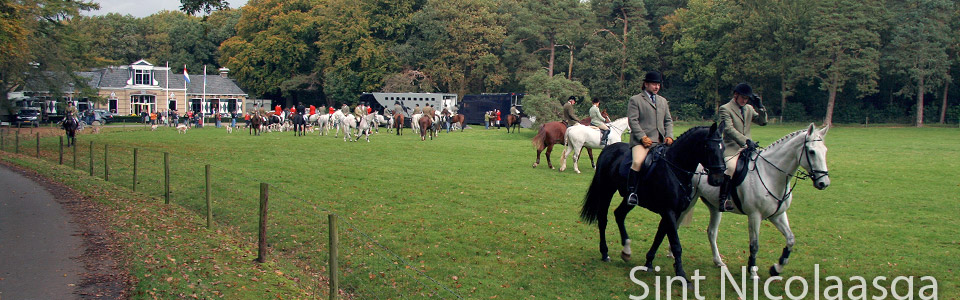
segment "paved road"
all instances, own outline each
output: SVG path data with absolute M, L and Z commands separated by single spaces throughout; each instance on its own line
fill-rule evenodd
M 0 299 L 77 299 L 76 291 L 81 279 L 79 274 L 85 270 L 80 261 L 70 258 L 83 255 L 83 239 L 73 234 L 79 233 L 76 225 L 71 223 L 69 214 L 44 187 L 0 164 Z

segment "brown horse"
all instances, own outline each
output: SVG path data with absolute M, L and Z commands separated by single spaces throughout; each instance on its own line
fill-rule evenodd
M 398 135 L 402 135 L 402 130 L 404 122 L 404 115 L 401 113 L 397 113 L 393 115 L 394 121 L 394 125 L 393 125 L 396 130 L 396 134 Z
M 420 132 L 421 140 L 424 141 L 429 131 L 429 134 L 432 141 L 435 132 L 432 128 L 433 122 L 432 118 L 428 117 L 421 117 L 418 122 L 420 128 Z
M 506 118 L 507 124 L 507 133 L 510 133 L 511 128 L 516 127 L 514 131 L 515 133 L 519 131 L 520 119 L 518 116 L 512 114 L 508 114 Z
M 260 114 L 256 114 L 250 117 L 251 125 L 248 134 L 259 135 L 260 135 L 262 123 L 263 123 L 263 119 L 261 118 Z
M 462 132 L 464 128 L 464 125 L 465 115 L 461 114 L 457 114 L 451 118 L 451 126 L 454 124 L 458 124 Z
M 552 163 L 550 157 L 554 144 L 565 144 L 564 138 L 567 127 L 563 122 L 556 121 L 547 123 L 541 126 L 536 136 L 533 138 L 532 143 L 537 152 L 536 162 L 532 165 L 534 169 L 539 165 L 541 153 L 546 148 L 546 156 L 549 168 L 553 169 Z M 580 124 L 589 126 L 589 118 L 580 120 Z M 587 148 L 588 155 L 593 162 L 592 149 Z

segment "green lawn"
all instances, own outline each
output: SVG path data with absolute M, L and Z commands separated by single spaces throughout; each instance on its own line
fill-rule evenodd
M 315 269 L 325 269 L 327 257 L 327 211 L 340 215 L 341 288 L 364 299 L 432 296 L 473 299 L 494 298 L 626 299 L 644 291 L 629 278 L 631 268 L 640 264 L 655 232 L 658 216 L 638 208 L 626 218 L 633 239 L 634 261 L 600 262 L 596 227 L 578 222 L 579 207 L 592 175 L 586 154 L 580 164 L 583 175 L 547 169 L 545 163 L 534 170 L 535 151 L 529 142 L 535 132 L 525 129 L 515 134 L 479 128 L 422 142 L 412 134 L 399 137 L 382 131 L 369 142 L 345 143 L 342 138 L 310 136 L 297 138 L 291 133 L 269 133 L 256 137 L 214 129 L 193 129 L 183 136 L 168 127 L 155 132 L 129 128 L 80 137 L 78 166 L 87 173 L 89 141 L 94 141 L 96 176 L 103 177 L 103 143 L 110 144 L 110 181 L 131 187 L 132 146 L 139 149 L 139 190 L 163 199 L 162 152 L 171 153 L 172 201 L 205 215 L 203 164 L 213 164 L 215 222 L 236 227 L 255 243 L 259 182 L 270 183 L 270 241 L 276 255 L 300 261 L 300 265 Z M 802 276 L 810 285 L 808 298 L 814 294 L 814 267 L 819 264 L 821 292 L 828 285 L 827 276 L 841 277 L 845 294 L 853 276 L 866 277 L 870 297 L 880 293 L 870 282 L 879 275 L 888 293 L 894 276 L 914 276 L 914 294 L 927 284 L 920 276 L 934 276 L 938 282 L 938 295 L 946 300 L 960 297 L 957 279 L 960 268 L 960 220 L 960 130 L 953 128 L 885 128 L 833 127 L 826 138 L 831 187 L 819 192 L 807 180 L 799 183 L 789 215 L 798 242 L 784 276 Z M 680 228 L 685 266 L 689 276 L 697 270 L 707 278 L 701 282 L 701 294 L 710 300 L 721 297 L 720 270 L 714 267 L 706 237 L 707 209 L 698 203 L 693 226 Z M 738 282 L 749 252 L 746 217 L 726 214 L 719 233 L 719 247 Z M 785 240 L 768 221 L 761 226 L 760 252 L 761 288 L 768 268 L 779 256 Z M 763 146 L 807 124 L 788 124 L 754 128 L 753 138 Z M 655 263 L 664 268 L 660 273 L 638 273 L 638 278 L 653 287 L 656 280 L 674 272 L 664 244 Z M 613 258 L 621 248 L 612 217 L 606 233 Z M 56 139 L 43 138 L 44 157 L 55 162 L 58 158 Z M 783 295 L 783 281 L 771 284 L 772 295 Z M 556 167 L 563 148 L 558 146 L 553 156 Z M 34 153 L 35 144 L 21 147 L 21 152 Z M 796 282 L 791 286 L 794 296 L 802 290 Z M 72 153 L 66 152 L 65 164 L 72 164 Z M 899 295 L 906 293 L 906 282 L 900 283 Z M 8 134 L 5 149 L 13 152 Z M 677 126 L 677 135 L 691 126 Z M 734 295 L 728 282 L 726 297 Z

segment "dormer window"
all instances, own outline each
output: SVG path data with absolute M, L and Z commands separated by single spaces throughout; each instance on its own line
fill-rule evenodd
M 134 70 L 134 84 L 137 85 L 150 85 L 152 84 L 151 71 L 149 70 Z

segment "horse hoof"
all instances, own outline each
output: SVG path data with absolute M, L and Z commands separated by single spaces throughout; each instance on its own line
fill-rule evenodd
M 621 257 L 625 262 L 629 262 L 631 258 L 631 256 L 632 255 L 621 252 Z
M 609 256 L 605 255 L 602 259 L 603 262 L 610 262 L 611 260 Z
M 778 271 L 778 268 L 776 267 L 780 266 L 776 264 L 772 266 L 771 266 L 769 271 L 771 276 L 779 276 L 782 272 L 782 266 Z
M 578 170 L 576 170 L 574 171 L 578 174 L 580 174 L 582 173 Z
M 722 262 L 715 262 L 716 267 L 720 267 L 721 268 L 726 266 L 726 264 Z

